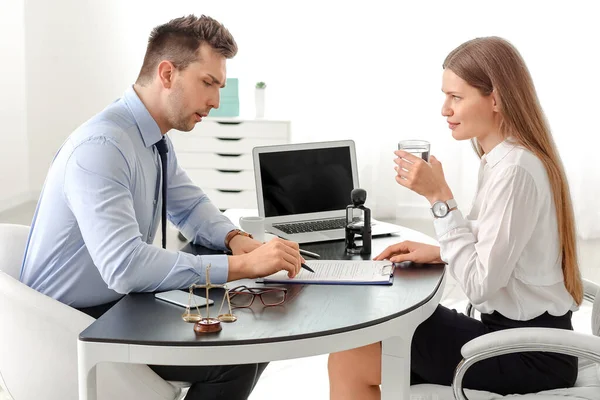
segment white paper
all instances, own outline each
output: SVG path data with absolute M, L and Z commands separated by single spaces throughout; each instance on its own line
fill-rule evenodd
M 389 282 L 391 273 L 393 272 L 393 264 L 389 261 L 351 260 L 307 260 L 306 264 L 316 272 L 313 273 L 304 269 L 294 278 L 288 278 L 287 271 L 281 271 L 264 278 L 265 282 L 269 281 L 312 282 L 316 283 L 321 282 L 347 282 L 364 283 Z

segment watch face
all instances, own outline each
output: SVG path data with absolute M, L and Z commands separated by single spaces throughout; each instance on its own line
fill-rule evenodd
M 434 214 L 438 217 L 443 217 L 447 214 L 449 210 L 447 205 L 443 202 L 436 202 L 433 206 L 433 210 Z

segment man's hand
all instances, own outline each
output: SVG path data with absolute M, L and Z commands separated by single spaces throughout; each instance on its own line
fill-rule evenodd
M 397 262 L 410 261 L 421 264 L 438 263 L 444 263 L 441 259 L 439 247 L 422 243 L 409 241 L 404 241 L 388 247 L 373 260 L 383 260 L 388 259 L 393 262 Z
M 293 278 L 299 273 L 301 267 L 301 263 L 305 261 L 299 252 L 299 244 L 278 238 L 275 238 L 270 241 L 260 246 L 248 253 L 231 256 L 229 258 L 229 270 L 228 281 L 246 278 L 255 278 L 267 276 L 285 269 L 288 273 L 288 277 Z
M 262 243 L 256 240 L 246 236 L 240 235 L 235 235 L 231 240 L 229 244 L 231 250 L 233 255 L 239 255 L 249 253 L 262 245 Z

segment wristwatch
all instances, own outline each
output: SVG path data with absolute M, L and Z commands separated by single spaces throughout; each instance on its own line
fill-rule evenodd
M 227 234 L 225 238 L 225 247 L 229 249 L 230 249 L 229 244 L 230 242 L 235 236 L 240 235 L 245 236 L 251 238 L 253 238 L 252 234 L 250 234 L 239 229 L 234 229 Z
M 454 199 L 450 199 L 446 202 L 442 201 L 437 201 L 432 205 L 431 209 L 432 215 L 436 218 L 442 218 L 448 215 L 450 211 L 451 211 L 457 208 L 457 203 Z

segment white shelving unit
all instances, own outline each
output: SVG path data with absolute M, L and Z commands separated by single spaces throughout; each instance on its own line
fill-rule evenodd
M 190 132 L 172 131 L 169 135 L 172 141 L 181 167 L 186 170 L 189 176 L 209 197 L 216 206 L 223 210 L 231 208 L 257 208 L 255 182 L 253 169 L 252 150 L 255 146 L 285 144 L 290 142 L 290 121 L 231 118 L 206 118 Z

